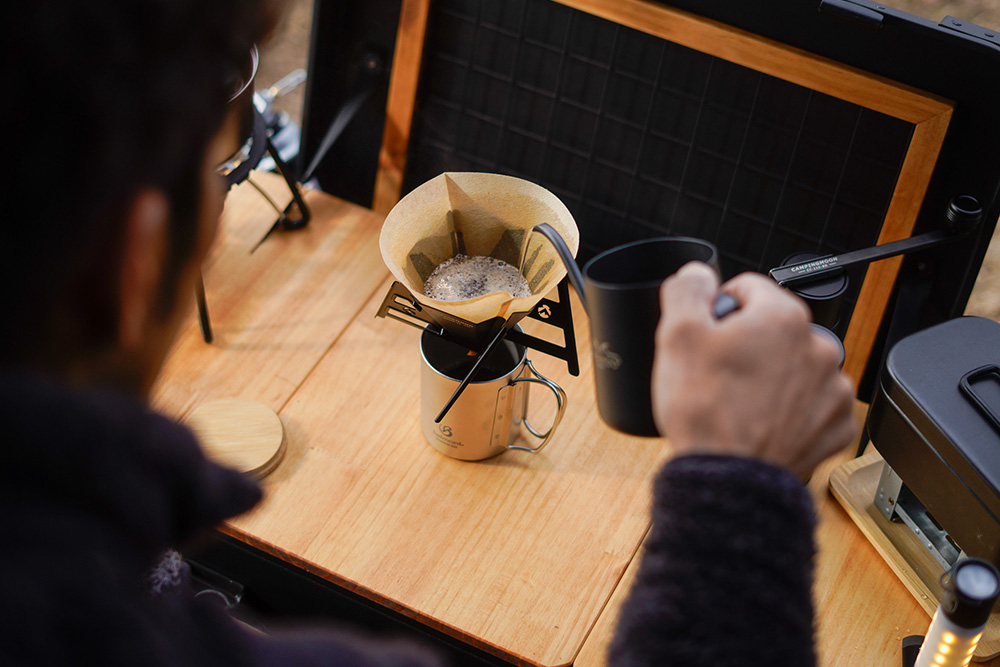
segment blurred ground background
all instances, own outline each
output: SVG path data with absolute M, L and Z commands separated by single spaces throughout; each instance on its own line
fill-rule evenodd
M 313 0 L 286 0 L 287 8 L 284 19 L 269 42 L 261 47 L 261 66 L 256 81 L 258 89 L 268 87 L 293 70 L 306 67 L 311 29 Z M 887 0 L 887 5 L 936 22 L 949 15 L 986 27 L 1000 30 L 1000 0 Z M 1000 321 L 1000 231 L 994 237 L 978 279 L 966 312 Z M 288 113 L 296 123 L 300 122 L 304 85 L 276 101 L 275 107 Z M 805 2 L 816 2 L 819 0 L 801 0 Z
M 285 0 L 286 9 L 284 17 L 269 41 L 261 46 L 261 62 L 255 82 L 258 90 L 267 88 L 286 75 L 298 68 L 307 68 L 307 63 L 312 21 L 313 0 Z M 304 84 L 275 102 L 275 108 L 288 112 L 295 122 L 300 122 L 304 91 Z

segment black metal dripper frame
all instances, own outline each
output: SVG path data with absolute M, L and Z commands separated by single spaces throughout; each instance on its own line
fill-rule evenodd
M 435 420 L 439 423 L 478 371 L 483 362 L 505 339 L 565 361 L 570 374 L 578 377 L 580 372 L 567 278 L 563 278 L 557 285 L 558 302 L 543 297 L 530 311 L 514 313 L 505 318 L 499 316 L 480 323 L 473 323 L 441 310 L 419 303 L 401 282 L 394 281 L 375 316 L 383 318 L 387 317 L 422 330 L 429 330 L 451 342 L 465 347 L 477 354 L 477 360 Z M 563 346 L 529 334 L 514 326 L 525 317 L 535 320 L 562 331 Z
M 225 177 L 228 189 L 246 180 L 258 191 L 278 213 L 278 218 L 259 241 L 251 249 L 251 254 L 276 230 L 292 231 L 304 228 L 311 218 L 311 214 L 301 194 L 299 184 L 309 183 L 329 151 L 388 74 L 380 56 L 370 49 L 365 49 L 358 59 L 358 77 L 347 100 L 335 112 L 321 143 L 304 171 L 296 178 L 289 166 L 281 159 L 279 151 L 272 141 L 267 118 L 254 106 L 252 134 L 237 153 L 218 170 Z M 273 160 L 277 173 L 282 177 L 291 193 L 292 199 L 282 211 L 260 187 L 249 179 L 250 172 L 262 162 L 265 152 Z M 213 340 L 203 282 L 200 275 L 196 287 L 196 298 L 202 335 L 207 344 Z M 280 88 L 282 84 L 278 82 L 272 89 Z

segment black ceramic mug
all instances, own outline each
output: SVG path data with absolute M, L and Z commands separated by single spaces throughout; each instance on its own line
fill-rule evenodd
M 662 282 L 690 261 L 700 261 L 718 270 L 718 252 L 712 244 L 698 239 L 679 237 L 658 238 L 639 241 L 612 248 L 592 258 L 581 273 L 567 247 L 557 233 L 545 224 L 534 228 L 553 242 L 567 267 L 570 278 L 590 318 L 598 410 L 604 422 L 613 428 L 632 435 L 659 436 L 652 414 L 651 387 L 655 331 L 661 314 L 659 293 Z M 714 307 L 715 317 L 722 317 L 736 309 L 737 305 L 732 297 L 720 293 Z

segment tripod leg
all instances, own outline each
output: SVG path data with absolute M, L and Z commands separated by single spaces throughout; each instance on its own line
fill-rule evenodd
M 267 143 L 267 151 L 274 161 L 279 175 L 283 178 L 291 193 L 293 198 L 284 211 L 279 222 L 282 228 L 288 230 L 300 229 L 308 224 L 311 214 L 301 195 L 298 185 L 291 175 L 287 165 L 282 161 L 278 152 L 268 138 Z M 298 208 L 297 215 L 292 214 L 292 208 Z
M 213 335 L 209 318 L 203 278 L 200 272 L 199 272 L 196 284 L 196 299 L 199 317 L 199 321 L 203 339 L 207 343 L 212 343 L 213 339 Z

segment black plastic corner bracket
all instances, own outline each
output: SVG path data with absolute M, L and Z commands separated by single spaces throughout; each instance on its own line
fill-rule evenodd
M 917 658 L 925 636 L 917 635 L 911 635 L 901 639 L 902 667 L 914 667 Z

